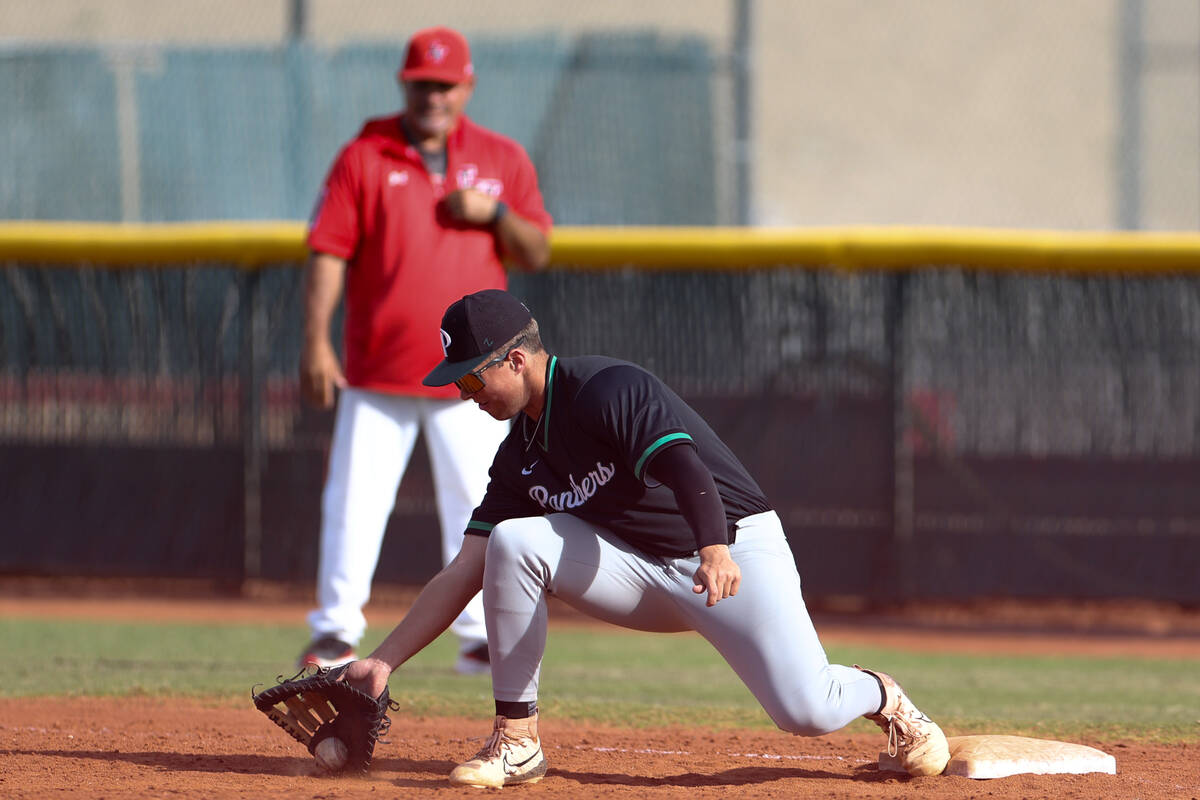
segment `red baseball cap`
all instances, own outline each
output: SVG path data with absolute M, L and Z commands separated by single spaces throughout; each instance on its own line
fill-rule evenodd
M 403 66 L 399 76 L 402 81 L 430 80 L 458 84 L 469 79 L 475 74 L 467 41 L 461 33 L 446 27 L 434 27 L 417 31 L 409 41 Z

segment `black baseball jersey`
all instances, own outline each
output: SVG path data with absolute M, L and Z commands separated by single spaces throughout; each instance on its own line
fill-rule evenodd
M 601 356 L 562 358 L 551 356 L 547 369 L 545 405 L 539 422 L 519 413 L 493 461 L 487 493 L 468 524 L 467 533 L 487 536 L 495 525 L 507 519 L 565 512 L 605 528 L 645 553 L 664 556 L 688 556 L 697 550 L 696 538 L 680 511 L 672 490 L 647 477 L 648 464 L 664 448 L 684 444 L 693 446 L 712 474 L 724 505 L 730 542 L 736 520 L 771 509 L 754 479 L 705 421 L 658 378 L 635 364 Z

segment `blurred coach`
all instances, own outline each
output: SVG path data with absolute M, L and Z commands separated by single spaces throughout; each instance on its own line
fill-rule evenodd
M 398 78 L 406 101 L 403 114 L 368 120 L 359 134 L 340 151 L 327 176 L 314 210 L 307 241 L 311 254 L 305 269 L 304 321 L 300 379 L 304 399 L 317 408 L 337 407 L 322 506 L 316 609 L 307 616 L 313 638 L 299 658 L 300 666 L 329 666 L 352 660 L 367 623 L 363 614 L 395 496 L 421 428 L 429 448 L 446 564 L 459 552 L 467 523 L 486 490 L 489 467 L 508 425 L 475 412 L 453 387 L 434 388 L 422 385 L 422 379 L 445 356 L 435 336 L 444 309 L 463 296 L 487 288 L 506 288 L 505 260 L 529 272 L 546 266 L 551 218 L 545 210 L 534 167 L 521 145 L 473 122 L 463 114 L 476 82 L 467 41 L 459 32 L 443 27 L 420 30 L 410 39 Z M 489 670 L 482 603 L 478 595 L 451 626 L 459 640 L 458 672 L 477 673 Z M 345 293 L 344 362 L 336 354 L 330 336 L 331 318 Z

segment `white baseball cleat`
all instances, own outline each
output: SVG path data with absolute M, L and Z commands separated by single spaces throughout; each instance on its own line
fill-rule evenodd
M 490 661 L 487 641 L 460 651 L 455 664 L 455 671 L 462 675 L 475 675 L 490 674 Z
M 534 783 L 541 780 L 547 770 L 547 763 L 542 750 L 537 730 L 537 714 L 525 719 L 509 719 L 503 716 L 496 717 L 492 734 L 483 748 L 471 760 L 459 765 L 451 772 L 449 779 L 451 783 L 470 786 L 495 788 L 518 783 Z
M 337 667 L 353 661 L 357 658 L 354 647 L 334 635 L 324 635 L 313 639 L 299 657 L 297 663 L 298 668 L 303 669 L 311 667 Z
M 911 701 L 893 678 L 886 674 L 854 665 L 858 669 L 876 677 L 882 683 L 886 700 L 879 713 L 863 715 L 879 725 L 888 736 L 888 755 L 899 758 L 901 766 L 912 776 L 928 776 L 941 774 L 950 760 L 949 746 L 946 738 L 940 727 L 919 710 Z

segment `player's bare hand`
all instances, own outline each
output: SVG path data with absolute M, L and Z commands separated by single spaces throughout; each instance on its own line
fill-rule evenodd
M 471 188 L 466 188 L 453 191 L 445 197 L 444 202 L 451 216 L 455 219 L 478 225 L 485 225 L 491 222 L 495 214 L 498 198 Z
M 306 402 L 316 408 L 327 409 L 333 406 L 336 389 L 346 388 L 347 383 L 339 361 L 329 341 L 306 343 L 302 352 L 299 372 L 300 376 L 301 393 Z
M 693 576 L 694 585 L 693 590 L 696 594 L 708 593 L 706 604 L 709 607 L 715 606 L 719 601 L 736 595 L 740 586 L 741 576 L 740 568 L 731 556 L 728 545 L 708 545 L 700 549 L 699 553 L 701 564 Z
M 387 685 L 391 670 L 387 664 L 377 659 L 367 658 L 350 663 L 342 677 L 349 684 L 377 699 Z

